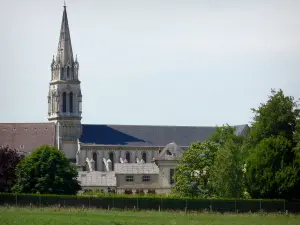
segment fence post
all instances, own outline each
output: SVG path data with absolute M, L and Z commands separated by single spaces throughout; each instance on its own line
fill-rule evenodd
M 284 201 L 284 213 L 286 211 L 285 200 Z
M 261 203 L 262 203 L 260 198 L 260 212 L 262 210 L 262 206 Z
M 186 215 L 187 213 L 187 199 L 186 199 L 185 212 Z
M 39 195 L 39 205 L 41 208 L 41 195 Z
M 113 199 L 112 208 L 114 208 L 114 196 L 113 194 Z
M 138 205 L 139 201 L 138 203 L 138 197 L 137 195 L 137 210 L 139 207 L 139 203 Z
M 237 212 L 237 203 L 235 198 L 235 212 Z
M 15 197 L 16 203 L 16 208 L 18 204 L 17 199 L 17 193 L 16 195 L 16 199 Z
M 90 207 L 90 195 L 89 197 L 89 209 Z
M 163 202 L 162 197 L 161 200 L 160 210 L 162 210 Z

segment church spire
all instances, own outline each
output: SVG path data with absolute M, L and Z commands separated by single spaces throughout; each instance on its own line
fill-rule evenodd
M 67 15 L 66 6 L 64 2 L 64 7 L 62 21 L 60 33 L 58 48 L 58 50 L 56 58 L 56 62 L 61 64 L 61 66 L 65 66 L 69 64 L 73 64 L 74 61 L 70 35 L 68 20 Z

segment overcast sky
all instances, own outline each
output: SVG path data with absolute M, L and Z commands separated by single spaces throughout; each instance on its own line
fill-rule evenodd
M 207 126 L 249 123 L 253 115 L 251 109 L 266 101 L 271 88 L 282 89 L 288 95 L 300 98 L 300 0 L 249 1 L 229 0 L 183 0 L 179 1 L 175 0 L 67 0 L 67 9 L 74 55 L 78 54 L 78 60 L 80 65 L 79 76 L 82 83 L 83 105 L 83 123 L 96 124 L 186 125 Z M 40 1 L 36 0 L 0 0 L 0 106 L 0 122 L 47 122 L 47 97 L 50 78 L 50 66 L 53 54 L 56 54 L 63 9 L 63 0 Z

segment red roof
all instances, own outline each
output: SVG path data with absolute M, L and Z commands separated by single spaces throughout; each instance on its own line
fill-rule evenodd
M 55 146 L 55 123 L 0 123 L 0 146 L 8 146 L 12 149 L 16 149 L 18 151 L 25 152 L 25 153 L 29 152 L 42 145 L 46 144 L 51 146 Z

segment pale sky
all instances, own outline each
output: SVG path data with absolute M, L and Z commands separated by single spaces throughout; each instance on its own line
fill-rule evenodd
M 213 126 L 227 123 L 231 125 L 249 123 L 253 115 L 250 109 L 267 100 L 271 88 L 281 89 L 288 95 L 300 98 L 300 0 L 295 0 L 251 1 L 229 0 L 183 0 L 179 1 L 175 0 L 68 0 L 66 3 L 74 55 L 77 54 L 80 67 L 79 76 L 82 83 L 83 107 L 83 123 L 96 124 L 168 125 Z M 56 54 L 63 9 L 63 0 L 40 1 L 36 0 L 0 0 L 0 106 L 0 122 L 47 122 L 47 96 L 51 73 L 50 66 L 53 54 Z

